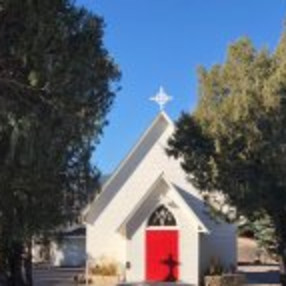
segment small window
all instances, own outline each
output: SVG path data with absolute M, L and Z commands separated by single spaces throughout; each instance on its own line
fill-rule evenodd
M 161 205 L 153 212 L 148 221 L 148 226 L 176 226 L 176 221 L 173 215 L 164 205 Z

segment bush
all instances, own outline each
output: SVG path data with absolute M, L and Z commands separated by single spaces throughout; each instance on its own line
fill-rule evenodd
M 93 275 L 111 276 L 116 276 L 118 273 L 118 267 L 116 263 L 114 262 L 106 262 L 101 264 L 97 264 L 94 266 L 90 267 L 90 274 Z
M 214 276 L 215 275 L 222 275 L 224 271 L 223 267 L 221 263 L 218 258 L 214 257 L 212 257 L 210 261 L 209 267 L 208 268 L 206 272 L 206 275 Z

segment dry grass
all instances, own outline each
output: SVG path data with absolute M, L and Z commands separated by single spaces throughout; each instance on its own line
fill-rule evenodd
M 238 250 L 238 263 L 241 264 L 256 264 L 260 261 L 263 264 L 271 264 L 276 263 L 267 253 L 262 251 L 259 249 L 255 240 L 248 238 L 238 238 L 237 244 Z
M 238 238 L 238 259 L 239 265 L 238 270 L 246 275 L 247 285 L 252 286 L 256 285 L 263 286 L 269 285 L 270 286 L 275 286 L 279 285 L 279 268 L 278 264 L 265 253 L 260 254 L 260 264 L 258 264 L 258 255 L 260 252 L 258 248 L 257 244 L 253 239 L 245 238 Z

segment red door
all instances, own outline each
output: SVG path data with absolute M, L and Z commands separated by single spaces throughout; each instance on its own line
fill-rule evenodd
M 179 277 L 178 276 L 178 257 L 179 259 L 178 250 L 178 230 L 146 230 L 146 281 L 177 281 Z

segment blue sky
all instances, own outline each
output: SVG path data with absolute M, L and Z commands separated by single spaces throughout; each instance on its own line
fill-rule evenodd
M 175 99 L 166 106 L 166 111 L 172 119 L 176 119 L 182 110 L 187 111 L 193 110 L 197 103 L 197 79 L 196 70 L 199 65 L 209 67 L 224 60 L 228 45 L 242 36 L 247 36 L 251 38 L 257 48 L 267 46 L 272 50 L 276 46 L 282 31 L 286 12 L 286 0 L 77 0 L 78 5 L 82 5 L 95 13 L 104 17 L 106 24 L 104 40 L 105 45 L 120 67 L 122 74 L 120 85 L 122 89 L 118 94 L 108 118 L 110 124 L 104 129 L 104 134 L 92 160 L 101 169 L 102 173 L 110 173 L 124 157 L 156 115 L 158 111 L 158 107 L 148 99 L 156 94 L 160 85 L 164 85 L 165 91 Z

